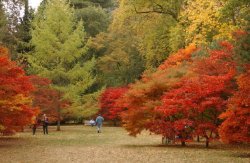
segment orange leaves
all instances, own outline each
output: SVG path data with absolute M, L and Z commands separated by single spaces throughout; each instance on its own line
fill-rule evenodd
M 196 50 L 195 46 L 191 45 L 185 49 L 180 50 L 176 55 L 174 54 L 167 59 L 158 69 L 155 73 L 149 74 L 144 74 L 141 80 L 129 86 L 129 89 L 121 101 L 127 104 L 127 110 L 122 113 L 122 119 L 124 126 L 128 132 L 132 135 L 136 135 L 140 133 L 144 129 L 150 129 L 153 133 L 155 128 L 160 135 L 159 131 L 163 131 L 165 129 L 156 127 L 154 124 L 156 121 L 162 124 L 165 123 L 158 120 L 163 118 L 164 114 L 163 114 L 154 108 L 161 105 L 162 101 L 160 100 L 164 93 L 174 88 L 180 79 L 187 73 L 187 69 L 181 65 L 182 62 L 187 60 L 191 61 L 191 54 Z M 163 127 L 164 125 L 160 125 Z
M 237 78 L 238 90 L 230 100 L 229 99 L 228 109 L 226 112 L 220 115 L 220 118 L 225 119 L 225 120 L 220 127 L 219 131 L 222 140 L 227 143 L 235 143 L 246 142 L 250 143 L 250 134 L 249 136 L 250 128 L 250 87 L 249 83 L 250 79 L 250 70 L 249 66 L 246 67 L 247 71 L 243 74 L 242 74 Z
M 1 47 L 0 48 L 0 90 L 1 88 L 0 95 L 0 125 L 1 127 L 0 132 L 4 134 L 11 134 L 19 130 L 24 126 L 30 123 L 32 116 L 38 113 L 38 111 L 36 108 L 32 108 L 32 100 L 30 94 L 34 89 L 34 88 L 28 77 L 21 68 L 17 66 L 15 62 L 10 61 L 7 54 L 7 50 Z
M 180 49 L 177 53 L 170 55 L 168 59 L 162 64 L 160 65 L 158 69 L 164 70 L 165 69 L 169 68 L 169 67 L 177 65 L 184 61 L 187 61 L 191 59 L 191 54 L 197 50 L 196 46 L 193 44 L 190 45 L 184 49 Z
M 218 115 L 222 113 L 226 108 L 227 100 L 234 88 L 232 82 L 235 75 L 236 67 L 233 61 L 233 55 L 232 48 L 231 44 L 222 41 L 220 49 L 212 50 L 209 51 L 209 56 L 201 58 L 194 58 L 192 62 L 192 66 L 193 76 L 187 76 L 182 78 L 179 83 L 176 83 L 177 87 L 170 90 L 165 93 L 162 97 L 162 105 L 156 108 L 163 114 L 167 117 L 175 117 L 170 121 L 179 121 L 183 119 L 187 119 L 193 122 L 192 130 L 189 134 L 197 135 L 202 136 L 207 138 L 207 142 L 211 138 L 212 134 L 208 135 L 208 131 L 213 132 L 217 134 L 218 119 Z M 175 130 L 179 130 L 176 127 Z
M 218 138 L 213 136 L 217 135 L 219 122 L 218 116 L 227 108 L 228 99 L 234 91 L 235 87 L 234 78 L 236 74 L 236 64 L 233 57 L 233 46 L 227 42 L 220 42 L 217 50 L 215 49 L 202 51 L 203 49 L 196 53 L 197 48 L 192 45 L 185 49 L 179 51 L 168 58 L 159 68 L 155 73 L 144 75 L 142 79 L 134 84 L 130 85 L 129 89 L 121 101 L 125 103 L 127 108 L 122 114 L 122 120 L 126 129 L 132 135 L 138 135 L 143 129 L 147 129 L 153 132 L 168 137 L 175 140 L 176 135 L 183 142 L 188 141 L 192 136 L 196 135 L 205 137 L 207 145 L 211 138 Z M 242 76 L 238 82 L 241 88 L 248 86 L 245 81 L 245 76 Z M 248 89 L 245 93 L 249 93 Z M 246 97 L 249 95 L 243 95 Z

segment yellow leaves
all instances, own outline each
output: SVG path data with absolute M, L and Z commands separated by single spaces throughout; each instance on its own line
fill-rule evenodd
M 185 9 L 181 13 L 181 18 L 182 16 L 181 22 L 186 23 L 188 22 L 190 25 L 187 26 L 186 31 L 186 42 L 189 43 L 193 43 L 200 44 L 209 42 L 214 39 L 231 38 L 231 34 L 232 32 L 235 28 L 234 26 L 228 23 L 222 23 L 220 20 L 220 10 L 222 9 L 223 5 L 221 1 L 215 0 L 189 0 Z
M 10 100 L 9 98 L 7 99 L 1 99 L 0 101 L 0 105 L 3 106 L 11 111 L 18 110 L 22 110 L 22 107 L 21 106 L 25 105 L 29 105 L 29 107 L 32 103 L 32 101 L 31 97 L 27 97 L 21 94 L 17 94 L 19 95 L 12 96 Z
M 220 28 L 217 30 L 219 31 L 217 35 L 213 37 L 215 38 L 213 39 L 229 39 L 229 40 L 233 39 L 232 36 L 233 31 L 234 31 L 238 28 L 235 26 L 230 24 L 224 23 L 220 23 Z

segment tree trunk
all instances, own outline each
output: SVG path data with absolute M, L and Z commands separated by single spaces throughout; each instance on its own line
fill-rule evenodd
M 210 147 L 209 146 L 209 140 L 210 139 L 206 138 L 206 148 Z
M 185 141 L 182 141 L 181 144 L 181 146 L 186 146 L 186 145 Z
M 57 117 L 58 115 L 57 120 L 57 131 L 61 131 L 60 126 L 60 119 L 61 115 L 60 102 L 60 91 L 58 94 L 57 102 L 56 100 L 57 104 L 57 112 L 58 114 Z
M 197 142 L 200 142 L 200 138 L 201 137 L 197 136 Z
M 117 125 L 117 121 L 115 120 L 113 120 L 115 128 Z
M 57 123 L 57 131 L 60 131 L 60 108 L 58 108 L 58 112 Z

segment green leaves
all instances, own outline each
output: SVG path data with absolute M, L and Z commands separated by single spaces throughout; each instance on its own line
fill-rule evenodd
M 64 97 L 71 100 L 74 104 L 71 105 L 81 104 L 77 101 L 81 100 L 81 97 L 89 87 L 91 87 L 95 81 L 95 78 L 92 72 L 95 66 L 95 59 L 93 58 L 90 60 L 82 59 L 85 57 L 87 50 L 85 37 L 86 37 L 82 21 L 76 22 L 73 10 L 65 0 L 49 0 L 42 12 L 38 12 L 33 23 L 32 37 L 31 41 L 35 48 L 34 52 L 28 56 L 29 62 L 31 65 L 29 69 L 29 73 L 34 73 L 47 78 L 51 79 L 53 87 L 64 93 Z

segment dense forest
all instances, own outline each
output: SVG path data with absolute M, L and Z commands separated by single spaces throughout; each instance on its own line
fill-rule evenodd
M 27 0 L 0 0 L 0 88 L 0 132 L 10 134 L 20 130 L 24 126 L 30 123 L 32 117 L 46 113 L 52 121 L 57 122 L 60 131 L 60 122 L 73 120 L 77 123 L 101 113 L 105 118 L 115 122 L 121 122 L 127 131 L 134 136 L 140 133 L 144 129 L 172 140 L 178 135 L 183 144 L 194 137 L 205 137 L 207 147 L 210 140 L 221 138 L 225 142 L 250 142 L 249 132 L 250 128 L 250 88 L 248 83 L 250 79 L 249 27 L 250 11 L 250 2 L 246 0 L 123 0 L 43 0 L 37 10 L 30 8 Z M 19 117 L 13 121 L 12 116 Z

